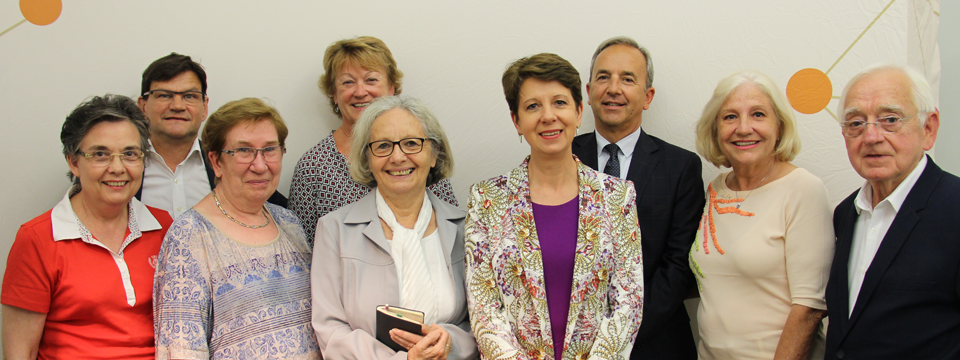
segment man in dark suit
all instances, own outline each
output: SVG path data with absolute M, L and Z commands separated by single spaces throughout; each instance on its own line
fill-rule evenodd
M 854 168 L 867 182 L 838 206 L 834 213 L 834 225 L 837 238 L 836 250 L 826 293 L 829 321 L 825 359 L 960 359 L 960 206 L 960 178 L 941 170 L 924 152 L 933 147 L 939 125 L 939 117 L 930 88 L 923 76 L 905 67 L 893 65 L 880 65 L 863 70 L 849 82 L 840 99 L 843 133 L 849 158 Z
M 617 37 L 604 41 L 593 55 L 590 80 L 586 86 L 595 119 L 596 132 L 577 136 L 573 143 L 573 152 L 584 164 L 612 175 L 633 181 L 637 195 L 637 209 L 642 240 L 645 285 L 642 321 L 630 359 L 698 359 L 688 317 L 683 302 L 692 289 L 694 280 L 687 264 L 687 255 L 694 239 L 705 202 L 700 158 L 691 152 L 665 142 L 644 132 L 641 128 L 642 112 L 649 108 L 654 96 L 652 60 L 648 51 L 628 37 Z

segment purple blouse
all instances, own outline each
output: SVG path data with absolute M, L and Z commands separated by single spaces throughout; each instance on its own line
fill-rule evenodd
M 553 206 L 532 203 L 535 224 L 541 248 L 545 288 L 551 327 L 555 357 L 559 359 L 563 351 L 567 319 L 570 303 L 578 229 L 579 207 L 579 196 L 564 204 Z

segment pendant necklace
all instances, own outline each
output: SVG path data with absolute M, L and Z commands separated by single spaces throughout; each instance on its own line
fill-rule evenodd
M 758 184 L 757 187 L 758 188 L 762 185 L 764 180 L 771 174 L 776 165 L 776 163 L 774 163 L 774 164 L 768 172 L 761 180 Z M 756 188 L 750 190 L 746 196 L 736 205 L 736 208 L 739 209 L 743 203 L 752 193 Z M 737 198 L 739 198 L 739 191 L 735 191 Z
M 262 228 L 268 226 L 270 223 L 270 216 L 266 213 L 265 208 L 261 208 L 262 212 L 266 219 L 266 222 L 260 225 L 248 225 L 235 219 L 226 212 L 219 201 L 215 192 L 216 191 L 211 191 L 212 194 L 217 206 L 220 210 L 227 218 L 240 225 L 247 228 L 256 229 Z

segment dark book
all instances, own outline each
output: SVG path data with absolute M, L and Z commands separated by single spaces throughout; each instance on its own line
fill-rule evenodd
M 416 334 L 422 334 L 421 329 L 424 317 L 423 312 L 415 310 L 403 308 L 395 306 L 383 305 L 377 307 L 376 320 L 376 339 L 396 351 L 406 351 L 406 349 L 391 339 L 389 331 L 395 328 Z

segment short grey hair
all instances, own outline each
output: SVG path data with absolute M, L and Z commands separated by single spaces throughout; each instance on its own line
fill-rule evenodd
M 353 132 L 350 155 L 350 173 L 353 179 L 362 184 L 372 187 L 376 186 L 376 180 L 369 167 L 370 159 L 370 154 L 368 150 L 371 134 L 370 130 L 375 120 L 388 111 L 395 109 L 405 110 L 420 122 L 422 130 L 428 140 L 432 142 L 433 155 L 437 157 L 437 164 L 429 172 L 426 185 L 429 186 L 451 176 L 453 172 L 453 156 L 446 136 L 436 117 L 423 102 L 409 95 L 397 95 L 380 97 L 367 106 L 358 120 Z
M 130 121 L 136 127 L 140 137 L 141 151 L 147 152 L 149 145 L 149 123 L 145 116 L 139 108 L 137 102 L 127 96 L 112 94 L 89 98 L 76 107 L 66 118 L 61 130 L 60 137 L 64 156 L 78 156 L 81 143 L 90 130 L 96 125 L 102 122 Z M 76 177 L 71 172 L 67 175 L 73 183 L 79 190 L 80 179 Z
M 646 64 L 646 77 L 645 90 L 652 87 L 654 76 L 654 68 L 652 58 L 649 52 L 645 47 L 641 46 L 633 39 L 625 36 L 618 36 L 606 40 L 599 45 L 592 57 L 588 83 L 592 83 L 594 71 L 594 66 L 597 58 L 602 51 L 611 46 L 616 45 L 623 45 L 632 47 L 638 49 L 644 56 Z
M 913 100 L 913 105 L 918 109 L 918 122 L 921 127 L 924 126 L 927 116 L 930 112 L 936 111 L 936 103 L 933 96 L 932 90 L 924 75 L 910 67 L 904 65 L 888 63 L 881 63 L 869 66 L 855 75 L 848 81 L 841 94 L 838 106 L 838 116 L 841 116 L 840 121 L 844 121 L 843 116 L 845 112 L 845 102 L 850 88 L 865 76 L 881 71 L 888 70 L 898 71 L 906 76 L 909 80 L 911 84 L 910 89 Z

